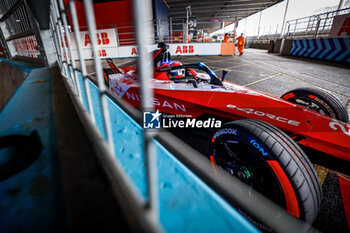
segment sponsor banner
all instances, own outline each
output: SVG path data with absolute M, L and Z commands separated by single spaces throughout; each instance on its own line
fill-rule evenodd
M 296 56 L 300 56 L 321 59 L 329 60 L 346 62 L 350 62 L 350 37 L 345 38 L 331 38 L 309 39 L 293 40 L 292 47 L 289 54 Z
M 116 35 L 115 29 L 100 29 L 102 30 L 97 30 L 96 37 L 98 45 L 98 53 L 99 57 L 104 58 L 119 57 L 118 54 L 118 43 Z M 92 51 L 91 48 L 91 39 L 88 33 L 88 31 L 81 31 L 80 33 L 83 55 L 85 59 L 92 59 L 93 57 Z M 76 60 L 80 57 L 78 57 L 78 52 L 74 34 L 74 32 L 70 32 L 71 43 L 71 47 L 72 45 L 74 59 Z M 65 39 L 65 44 L 68 49 L 68 46 L 66 38 Z M 63 53 L 63 57 L 65 57 L 64 52 Z
M 16 55 L 19 56 L 23 56 L 27 57 L 38 58 L 40 54 L 40 53 L 37 49 L 38 44 L 34 35 L 30 35 L 32 36 L 29 36 L 17 39 L 12 40 L 8 43 L 12 43 L 15 49 Z
M 113 47 L 118 46 L 118 43 L 115 29 L 102 29 L 96 31 L 96 37 L 98 45 L 99 48 L 106 47 Z M 87 48 L 91 48 L 91 39 L 89 35 L 88 31 L 81 31 L 80 34 L 83 49 Z M 75 39 L 74 32 L 71 32 L 70 35 L 73 50 L 74 49 L 78 48 L 77 47 Z
M 118 41 L 115 29 L 102 29 L 97 31 L 96 35 L 97 39 L 99 52 L 99 56 L 102 58 L 135 57 L 138 56 L 138 51 L 137 46 L 118 46 Z M 192 43 L 186 44 L 178 43 L 176 44 L 169 44 L 169 52 L 174 56 L 180 56 L 203 55 L 222 55 L 233 54 L 234 50 L 234 46 L 231 42 L 229 47 L 227 42 L 223 48 L 222 43 Z M 82 40 L 83 52 L 85 59 L 89 59 L 93 58 L 91 50 L 91 39 L 87 31 L 81 31 L 80 34 Z M 70 36 L 74 53 L 75 59 L 78 59 L 77 47 L 73 31 Z M 151 52 L 157 49 L 157 44 L 147 46 L 147 52 Z M 67 42 L 65 38 L 65 46 L 68 47 Z
M 228 54 L 227 50 L 223 51 L 222 52 L 222 48 L 221 43 L 196 43 L 184 44 L 178 43 L 180 44 L 169 44 L 169 51 L 172 56 L 182 56 L 205 55 L 213 55 Z M 119 57 L 136 57 L 138 54 L 138 50 L 136 46 L 120 46 L 119 48 L 118 46 L 118 51 Z M 156 44 L 147 47 L 147 51 L 150 52 L 157 49 L 157 45 Z M 232 48 L 231 49 L 231 54 L 234 52 Z
M 329 37 L 333 38 L 338 37 L 350 37 L 350 14 L 345 14 L 343 15 L 339 15 L 334 17 L 332 26 L 331 30 L 329 34 Z
M 201 56 L 210 55 L 232 55 L 234 52 L 234 43 L 225 43 L 225 47 L 222 46 L 222 43 L 199 43 L 197 44 L 169 44 L 169 51 L 172 56 L 192 56 L 197 55 Z M 138 57 L 138 50 L 137 46 L 111 46 L 107 47 L 99 48 L 99 56 L 102 58 L 115 58 L 134 57 Z M 92 55 L 91 48 L 83 49 L 84 57 L 86 59 L 91 59 Z M 157 44 L 147 46 L 147 52 L 151 52 L 157 49 Z M 77 51 L 78 50 L 74 49 L 75 59 L 77 59 Z
M 139 52 L 137 46 L 121 46 L 117 47 L 119 57 L 137 57 Z M 157 49 L 158 49 L 156 44 L 152 45 L 150 45 L 146 48 L 148 53 L 149 53 Z
M 194 55 L 220 55 L 221 43 L 190 43 L 188 44 L 169 44 L 169 51 L 171 55 L 175 56 L 180 55 L 184 56 L 189 55 L 189 56 Z
M 100 58 L 114 58 L 119 57 L 118 55 L 118 51 L 117 47 L 104 47 L 98 49 L 98 54 Z M 93 57 L 92 49 L 90 48 L 86 48 L 82 50 L 84 58 L 85 59 L 92 59 Z M 78 55 L 78 50 L 74 49 L 73 50 L 73 55 L 75 60 L 77 60 L 79 59 Z

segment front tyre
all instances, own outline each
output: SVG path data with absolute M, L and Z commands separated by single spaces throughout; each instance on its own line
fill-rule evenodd
M 314 221 L 320 208 L 322 194 L 318 178 L 314 169 L 311 163 L 298 145 L 282 131 L 275 127 L 267 123 L 261 121 L 250 119 L 244 119 L 225 124 L 220 130 L 216 132 L 212 139 L 212 155 L 217 166 L 242 180 L 244 182 L 279 205 L 292 215 L 310 223 Z

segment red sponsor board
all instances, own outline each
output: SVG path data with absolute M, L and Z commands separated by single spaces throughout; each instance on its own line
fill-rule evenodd
M 121 42 L 121 45 L 131 45 L 135 44 L 134 40 L 130 40 L 130 38 L 135 38 L 133 23 L 132 9 L 132 5 L 131 0 L 120 0 L 116 1 L 104 1 L 94 2 L 94 12 L 97 28 L 98 29 L 105 29 L 117 26 L 118 28 L 119 38 Z M 86 30 L 87 26 L 86 19 L 84 11 L 84 5 L 82 1 L 75 1 L 79 26 L 85 29 L 80 30 Z M 72 21 L 70 12 L 68 12 L 68 16 L 69 24 L 72 25 Z M 65 0 L 65 3 L 68 4 L 68 0 Z
M 118 44 L 115 29 L 103 29 L 101 30 L 97 30 L 96 36 L 96 40 L 98 47 L 104 47 L 117 46 Z M 91 43 L 92 41 L 88 32 L 83 30 L 80 34 L 81 42 L 83 49 L 86 48 L 91 48 Z M 73 49 L 76 49 L 77 47 L 74 34 L 73 31 L 70 35 L 71 40 Z M 66 44 L 67 48 L 68 46 L 67 42 L 65 37 Z
M 37 43 L 35 36 L 26 36 L 28 37 L 18 38 L 20 39 L 15 39 L 11 41 L 15 49 L 16 53 L 16 55 L 21 56 L 29 57 L 38 58 L 40 53 L 37 49 L 38 44 Z

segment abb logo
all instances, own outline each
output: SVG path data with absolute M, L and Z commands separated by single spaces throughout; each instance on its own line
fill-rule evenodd
M 99 57 L 106 57 L 107 55 L 107 53 L 105 49 L 100 49 L 102 50 L 98 50 L 98 53 Z M 94 55 L 92 52 L 92 57 L 94 57 Z
M 338 33 L 337 36 L 346 36 L 350 35 L 350 17 L 349 17 L 345 19 L 343 24 Z
M 100 32 L 102 33 L 96 33 L 97 39 L 98 46 L 99 45 L 108 45 L 110 43 L 110 39 L 108 37 L 108 33 L 104 32 Z M 84 46 L 88 46 L 86 45 L 91 44 L 90 36 L 87 34 L 85 34 L 84 45 Z
M 138 55 L 137 49 L 136 48 L 132 48 L 131 56 L 132 55 Z
M 37 46 L 36 41 L 32 38 L 24 38 L 26 39 L 15 40 L 14 42 L 14 46 L 16 51 L 22 50 L 27 51 L 35 51 Z
M 193 45 L 190 45 L 186 46 L 188 45 L 179 46 L 181 45 L 177 46 L 176 52 L 175 52 L 176 54 L 179 53 L 183 54 L 188 53 L 194 53 L 194 49 Z
M 15 48 L 16 52 L 17 55 L 29 57 L 39 57 L 37 56 L 41 53 L 35 49 L 37 49 L 37 42 L 34 36 L 30 36 L 25 38 L 17 39 L 13 40 L 13 44 Z

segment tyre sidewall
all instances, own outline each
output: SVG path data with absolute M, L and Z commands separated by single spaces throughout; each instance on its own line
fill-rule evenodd
M 271 177 L 273 176 L 275 180 L 274 182 L 277 182 L 284 198 L 284 203 L 282 204 L 286 209 L 286 194 L 282 191 L 283 189 L 278 179 L 278 177 L 267 161 L 276 161 L 280 165 L 289 181 L 293 188 L 294 194 L 299 202 L 300 201 L 300 197 L 296 191 L 292 181 L 290 179 L 291 174 L 284 170 L 280 163 L 278 159 L 279 153 L 277 154 L 274 150 L 269 148 L 267 144 L 254 134 L 254 129 L 251 130 L 244 127 L 234 123 L 236 122 L 232 122 L 226 124 L 219 130 L 214 134 L 211 146 L 211 155 L 213 155 L 215 161 L 217 161 L 216 144 L 223 140 L 235 138 L 240 141 L 245 142 L 249 145 L 249 150 L 254 150 L 255 154 L 259 155 L 261 157 L 258 159 L 264 159 L 265 163 L 264 169 L 269 169 L 265 171 L 271 173 Z M 302 216 L 302 207 L 298 203 L 299 207 L 299 216 Z M 224 172 L 225 169 L 219 168 L 220 172 Z

